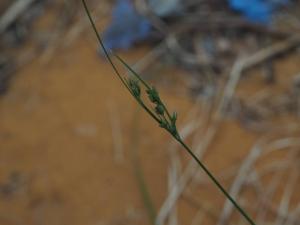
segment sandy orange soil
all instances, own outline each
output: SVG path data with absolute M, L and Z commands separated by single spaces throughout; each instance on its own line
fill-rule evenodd
M 70 47 L 56 53 L 50 62 L 44 63 L 38 58 L 21 70 L 15 77 L 7 94 L 0 98 L 0 224 L 7 225 L 29 224 L 36 225 L 83 225 L 106 225 L 149 224 L 133 172 L 130 153 L 134 145 L 137 149 L 148 185 L 156 207 L 159 208 L 166 195 L 168 154 L 166 150 L 171 140 L 169 136 L 154 123 L 144 112 L 140 111 L 131 97 L 121 85 L 108 64 L 97 56 L 95 40 L 90 36 L 81 38 Z M 235 121 L 226 121 L 221 126 L 215 140 L 209 148 L 209 153 L 205 159 L 206 164 L 215 172 L 221 171 L 232 163 L 241 160 L 247 153 L 258 135 L 243 128 Z M 161 93 L 169 106 L 179 112 L 179 123 L 184 124 L 182 119 L 193 106 L 193 100 L 174 89 L 166 89 Z M 293 75 L 300 70 L 298 55 L 280 61 L 276 66 L 280 79 L 284 80 L 282 73 Z M 182 224 L 188 224 L 197 210 L 185 201 L 181 200 L 179 213 Z M 117 160 L 115 154 L 115 144 L 112 130 L 115 123 L 120 126 L 122 146 L 124 157 Z M 211 206 L 222 208 L 223 197 L 213 188 L 200 198 L 211 200 Z M 128 62 L 134 62 L 144 54 L 147 49 L 139 49 L 124 55 Z M 252 83 L 261 82 L 259 78 L 254 76 L 242 81 L 243 91 L 252 89 L 249 80 L 256 79 Z M 137 137 L 132 133 L 136 129 Z M 183 153 L 183 157 L 189 158 Z
M 0 220 L 4 224 L 17 224 L 23 222 L 30 224 L 98 224 L 102 222 L 113 221 L 118 224 L 129 219 L 144 221 L 144 213 L 134 178 L 128 153 L 131 137 L 130 131 L 133 123 L 133 118 L 137 109 L 136 105 L 116 78 L 109 65 L 99 59 L 95 52 L 95 44 L 85 40 L 75 44 L 76 48 L 70 48 L 62 54 L 57 54 L 50 64 L 44 65 L 37 60 L 22 70 L 16 77 L 8 93 L 1 98 L 0 107 L 1 175 L 1 209 Z M 140 116 L 139 129 L 139 148 L 151 190 L 157 204 L 161 201 L 164 195 L 165 177 L 164 163 L 168 160 L 164 147 L 169 140 L 168 135 L 158 129 L 156 125 L 142 112 Z M 119 163 L 115 163 L 113 150 L 111 113 L 115 114 L 120 122 L 125 153 L 125 158 Z M 183 113 L 191 103 L 183 97 L 170 98 L 170 105 L 181 105 Z M 133 53 L 133 58 L 139 57 L 144 51 Z

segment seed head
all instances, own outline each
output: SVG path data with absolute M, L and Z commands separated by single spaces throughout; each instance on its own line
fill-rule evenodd
M 171 117 L 171 120 L 172 124 L 176 124 L 177 118 L 177 113 L 175 112 L 174 111 Z
M 141 94 L 141 89 L 139 85 L 139 82 L 137 80 L 129 78 L 127 82 L 130 90 L 131 90 L 132 94 L 137 98 L 140 98 Z
M 174 136 L 178 136 L 178 132 L 175 124 L 172 123 L 169 127 L 169 129 L 168 129 L 170 133 Z
M 155 108 L 156 113 L 160 115 L 163 115 L 165 110 L 163 106 L 164 105 L 158 104 L 157 105 Z
M 146 91 L 151 102 L 157 104 L 161 102 L 159 95 L 157 91 L 153 86 L 152 88 L 151 88 Z
M 162 119 L 161 119 L 159 123 L 159 125 L 161 128 L 168 129 L 169 126 L 167 121 L 166 121 Z

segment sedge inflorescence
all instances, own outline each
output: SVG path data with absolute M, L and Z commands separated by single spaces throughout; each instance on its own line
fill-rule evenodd
M 197 163 L 203 170 L 208 176 L 211 180 L 219 189 L 225 196 L 235 207 L 245 219 L 248 223 L 252 225 L 256 225 L 252 219 L 246 212 L 231 196 L 205 165 L 201 162 L 193 152 L 184 142 L 180 136 L 177 130 L 176 123 L 177 119 L 177 115 L 176 111 L 171 114 L 161 99 L 157 90 L 152 86 L 147 83 L 121 58 L 117 55 L 113 53 L 112 54 L 121 64 L 129 70 L 133 74 L 128 78 L 126 78 L 120 74 L 118 70 L 112 60 L 110 55 L 106 49 L 104 44 L 98 32 L 85 2 L 85 0 L 82 0 L 85 9 L 98 40 L 102 48 L 104 53 L 116 74 L 126 88 L 143 109 L 163 128 L 171 134 L 177 142 L 181 144 L 182 146 L 188 153 Z M 151 105 L 147 104 L 147 101 L 144 101 L 143 94 L 143 90 L 145 90 L 145 93 L 149 100 Z

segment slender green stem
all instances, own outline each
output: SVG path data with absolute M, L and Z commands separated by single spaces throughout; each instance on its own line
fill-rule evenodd
M 149 91 L 150 87 L 140 76 L 140 75 L 135 72 L 122 58 L 117 55 L 118 54 L 113 53 L 114 56 L 129 70 L 143 85 L 144 85 Z
M 163 102 L 161 102 L 161 103 L 164 108 L 168 118 L 171 122 L 172 119 L 171 116 L 167 108 Z
M 160 123 L 160 119 L 156 116 L 154 114 L 140 99 L 138 100 L 137 98 L 137 101 L 142 107 L 143 108 L 147 111 L 152 118 L 156 120 L 156 122 Z
M 113 69 L 121 81 L 129 91 L 131 91 L 130 90 L 125 81 L 114 64 L 106 48 L 105 47 L 103 42 L 93 20 L 89 10 L 85 1 L 86 0 L 82 0 L 83 5 L 88 17 L 93 29 L 100 44 L 102 49 L 103 49 L 105 55 Z
M 147 211 L 148 217 L 152 225 L 155 225 L 156 215 L 156 210 L 153 203 L 144 175 L 140 162 L 137 150 L 138 150 L 139 140 L 138 132 L 138 128 L 137 124 L 139 120 L 139 114 L 140 110 L 135 110 L 135 114 L 133 117 L 133 123 L 132 121 L 133 126 L 132 130 L 131 153 L 132 163 L 134 172 L 141 195 L 145 207 Z
M 134 69 L 127 64 L 121 57 L 114 53 L 112 54 L 129 70 L 143 85 L 149 90 L 152 88 L 141 78 L 139 74 L 134 71 Z M 167 108 L 163 102 L 161 102 L 163 107 L 164 107 L 164 109 L 169 119 L 170 120 L 171 120 L 171 116 Z
M 251 225 L 256 225 L 255 223 L 248 215 L 243 209 L 231 196 L 219 182 L 215 177 L 209 170 L 197 157 L 189 147 L 184 143 L 180 137 L 179 138 L 174 136 L 174 137 L 185 149 L 190 155 L 198 164 L 205 172 L 213 182 L 219 189 L 228 199 L 236 208 Z
M 138 102 L 151 116 L 154 119 L 159 123 L 160 121 L 148 107 L 140 100 L 135 97 L 131 90 L 122 76 L 114 64 L 106 48 L 105 47 L 101 37 L 96 27 L 89 10 L 85 1 L 86 0 L 82 0 L 83 5 L 86 12 L 88 16 L 90 22 L 98 40 L 104 52 L 106 57 L 111 65 L 113 69 L 121 81 L 127 89 L 131 94 Z M 130 70 L 138 79 L 140 81 L 145 85 L 147 89 L 150 89 L 150 86 L 142 79 L 140 77 L 135 71 L 131 69 L 132 68 L 125 63 L 118 55 L 114 54 L 118 60 Z
M 157 95 L 155 103 L 162 105 L 168 117 L 169 121 L 167 119 L 164 115 L 162 117 L 159 113 L 155 113 L 151 111 L 142 100 L 140 96 L 136 96 L 136 94 L 129 86 L 124 78 L 120 74 L 113 62 L 103 43 L 94 23 L 87 6 L 84 0 L 82 0 L 83 5 L 99 42 L 109 62 L 113 68 L 117 75 L 128 90 L 131 94 L 137 101 L 144 110 L 155 120 L 160 124 L 163 120 L 164 124 L 164 128 L 178 141 L 191 156 L 205 172 L 213 182 L 242 215 L 251 225 L 256 225 L 254 222 L 243 209 L 230 195 L 214 176 L 209 170 L 197 157 L 192 151 L 182 140 L 177 130 L 176 123 L 175 125 L 176 119 L 174 121 L 166 107 Z M 151 90 L 151 87 L 131 68 L 122 58 L 115 54 L 114 55 L 127 69 L 131 71 L 140 82 L 144 85 L 146 89 Z
M 152 88 L 141 78 L 139 74 L 134 71 L 122 58 L 116 54 L 113 53 L 113 55 L 130 71 L 144 86 L 149 90 Z M 163 102 L 161 102 L 163 107 L 164 107 L 164 109 L 169 119 L 170 120 L 171 120 L 171 116 L 167 108 Z

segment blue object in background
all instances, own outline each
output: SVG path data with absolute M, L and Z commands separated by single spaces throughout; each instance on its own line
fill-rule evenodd
M 269 23 L 271 19 L 271 17 L 275 9 L 276 10 L 280 6 L 288 4 L 290 2 L 287 0 L 228 0 L 231 8 L 242 13 L 249 20 L 253 22 L 262 23 Z
M 140 41 L 146 39 L 149 35 L 151 28 L 151 24 L 147 20 L 147 19 L 137 13 L 132 4 L 129 0 L 118 0 L 112 12 L 112 19 L 111 23 L 103 33 L 103 41 L 106 48 L 111 49 L 129 49 L 135 42 Z

